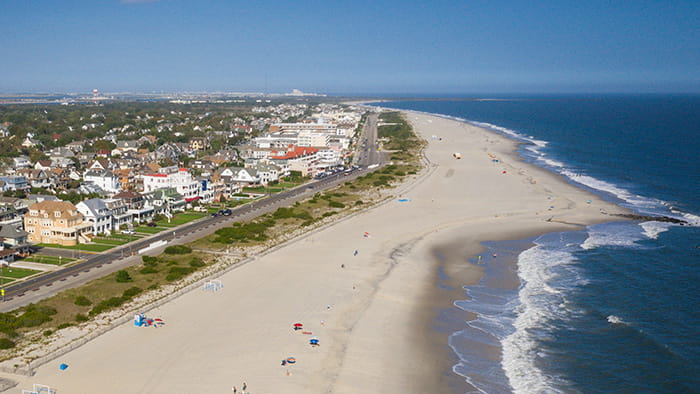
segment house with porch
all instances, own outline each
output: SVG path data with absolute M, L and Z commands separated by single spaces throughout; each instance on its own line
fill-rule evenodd
M 72 203 L 65 201 L 53 201 L 46 200 L 30 205 L 28 213 L 24 216 L 24 224 L 25 230 L 28 234 L 27 241 L 35 243 L 40 243 L 57 244 L 65 246 L 71 246 L 90 241 L 85 235 L 92 229 L 92 224 L 84 222 L 83 216 Z
M 83 216 L 85 222 L 90 223 L 91 227 L 91 231 L 93 235 L 104 234 L 110 234 L 112 230 L 112 217 L 110 209 L 109 209 L 102 198 L 94 198 L 82 201 L 76 204 L 76 208 Z

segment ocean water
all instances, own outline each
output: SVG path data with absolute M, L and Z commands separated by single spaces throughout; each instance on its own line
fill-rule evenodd
M 452 369 L 481 392 L 554 393 L 607 393 L 611 392 L 664 393 L 700 392 L 700 96 L 656 95 L 635 96 L 581 96 L 491 97 L 481 100 L 383 102 L 381 106 L 439 114 L 485 127 L 523 142 L 519 152 L 528 161 L 563 175 L 571 182 L 641 214 L 670 216 L 688 221 L 688 226 L 651 221 L 613 222 L 591 226 L 581 231 L 547 234 L 524 243 L 528 246 L 512 251 L 508 243 L 486 243 L 493 251 L 513 253 L 521 286 L 510 291 L 490 286 L 492 278 L 510 274 L 494 261 L 485 261 L 487 275 L 477 286 L 465 286 L 465 299 L 455 302 L 455 307 L 475 312 L 478 318 L 450 336 L 450 345 L 461 361 Z

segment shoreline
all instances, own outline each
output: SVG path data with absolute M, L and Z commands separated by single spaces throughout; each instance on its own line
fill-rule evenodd
M 428 141 L 425 154 L 429 162 L 425 173 L 389 191 L 395 198 L 264 255 L 255 261 L 221 276 L 225 287 L 216 294 L 194 291 L 154 309 L 151 314 L 166 319 L 167 325 L 158 330 L 134 328 L 128 323 L 39 368 L 35 377 L 20 380 L 19 389 L 36 380 L 63 391 L 78 392 L 113 388 L 112 392 L 170 391 L 219 392 L 246 381 L 253 392 L 319 392 L 352 393 L 368 390 L 409 393 L 454 391 L 455 378 L 444 333 L 435 331 L 435 316 L 443 306 L 452 307 L 453 294 L 470 281 L 476 283 L 483 275 L 481 267 L 461 261 L 439 262 L 434 259 L 433 246 L 452 239 L 476 255 L 482 247 L 479 242 L 498 239 L 522 239 L 539 234 L 580 228 L 572 223 L 590 224 L 612 220 L 598 211 L 620 212 L 625 210 L 603 200 L 518 157 L 517 143 L 491 131 L 440 117 L 404 112 L 418 135 Z M 321 339 L 321 347 L 309 347 L 307 337 L 290 329 L 297 320 Z M 293 355 L 299 361 L 293 366 L 280 367 L 280 360 Z M 107 376 L 122 376 L 122 381 L 109 383 Z M 451 154 L 458 148 L 464 157 L 458 161 Z M 57 370 L 60 363 L 71 365 L 67 371 Z M 489 155 L 500 157 L 500 164 L 493 164 Z M 441 135 L 441 140 L 431 140 L 431 135 Z M 402 195 L 410 201 L 397 202 Z M 134 357 L 135 351 L 148 357 Z

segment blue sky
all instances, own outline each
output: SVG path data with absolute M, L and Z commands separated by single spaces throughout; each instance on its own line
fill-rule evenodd
M 165 0 L 0 0 L 0 92 L 90 92 L 94 87 L 104 92 L 133 91 L 250 91 L 285 92 L 295 88 L 315 93 L 413 93 L 436 94 L 527 92 L 700 92 L 700 1 L 605 1 L 567 0 L 517 1 L 467 0 L 397 1 L 333 0 L 313 1 Z

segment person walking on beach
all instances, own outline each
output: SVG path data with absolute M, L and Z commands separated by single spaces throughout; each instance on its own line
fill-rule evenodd
M 242 393 L 246 393 L 245 392 L 247 388 L 247 384 L 244 382 L 242 386 Z
M 237 389 L 236 386 L 233 386 L 232 389 L 233 393 L 235 394 L 237 393 Z

